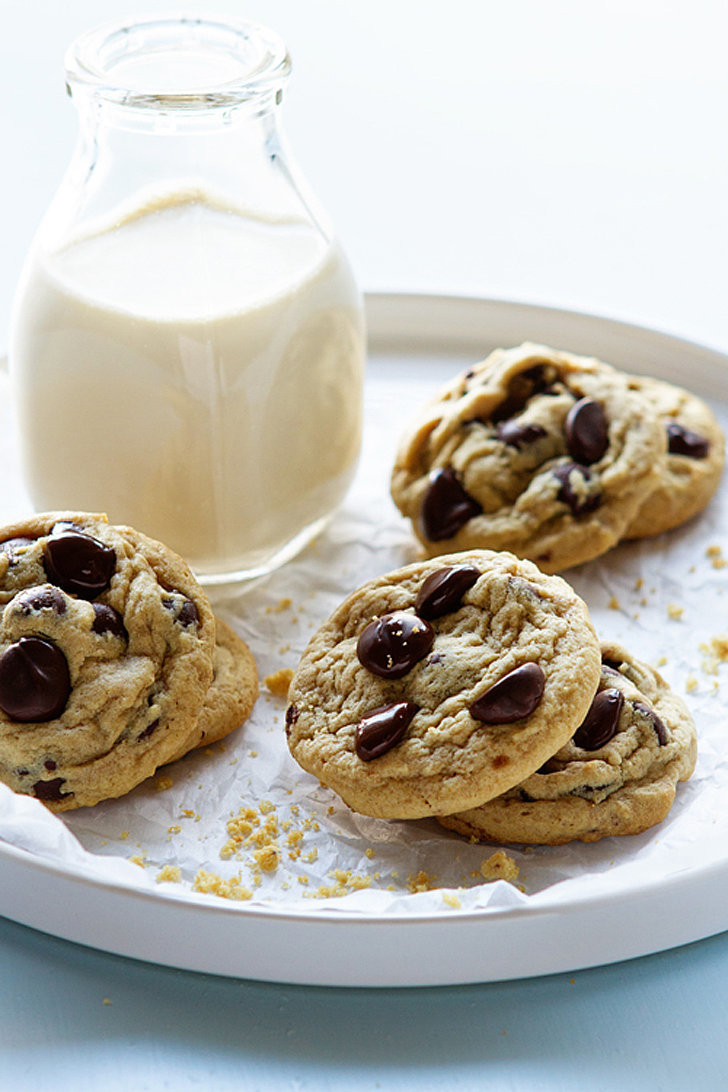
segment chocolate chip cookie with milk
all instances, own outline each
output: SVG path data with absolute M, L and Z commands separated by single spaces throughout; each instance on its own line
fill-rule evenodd
M 659 480 L 667 457 L 667 433 L 649 399 L 630 386 L 625 375 L 603 362 L 528 343 L 508 350 L 500 349 L 444 387 L 404 434 L 397 452 L 391 480 L 392 498 L 399 509 L 411 522 L 428 555 L 475 548 L 506 550 L 535 561 L 545 572 L 556 572 L 598 556 L 618 543 Z
M 695 767 L 697 746 L 696 729 L 687 707 L 653 668 L 637 659 L 616 643 L 602 642 L 603 662 L 599 688 L 583 721 L 570 740 L 535 773 L 499 797 L 467 811 L 439 818 L 443 826 L 466 836 L 491 842 L 559 845 L 574 840 L 593 842 L 605 837 L 640 833 L 658 824 L 667 816 L 674 802 L 677 782 L 689 779 Z
M 169 760 L 200 742 L 198 719 L 214 676 L 216 624 L 208 599 L 184 561 L 163 546 L 131 528 L 110 525 L 103 515 L 49 512 L 0 530 L 0 779 L 17 792 L 35 796 L 54 811 L 63 811 L 125 794 Z
M 719 485 L 725 461 L 725 444 L 722 430 L 711 408 L 704 400 L 676 385 L 648 377 L 631 377 L 628 385 L 650 401 L 667 435 L 667 458 L 656 487 L 645 500 L 625 531 L 625 538 L 647 537 L 671 529 L 685 522 L 705 508 Z
M 571 737 L 586 714 L 600 679 L 600 649 L 585 605 L 565 581 L 505 552 L 470 551 L 411 564 L 370 581 L 348 596 L 311 639 L 294 674 L 289 691 L 286 730 L 290 751 L 299 764 L 338 794 L 354 810 L 376 817 L 408 819 L 459 811 L 497 795 L 527 777 Z

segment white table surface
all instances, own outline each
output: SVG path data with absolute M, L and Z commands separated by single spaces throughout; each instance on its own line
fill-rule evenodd
M 447 5 L 425 0 L 267 0 L 198 2 L 197 9 L 246 15 L 275 27 L 289 43 L 295 66 L 285 109 L 287 134 L 309 181 L 337 226 L 363 288 L 372 291 L 415 291 L 515 299 L 596 313 L 672 332 L 728 351 L 728 64 L 728 6 L 718 0 L 549 0 L 453 0 Z M 96 953 L 0 919 L 0 1089 L 38 1087 L 312 1089 L 516 1089 L 725 1089 L 728 1058 L 728 935 L 611 967 L 528 981 L 430 990 L 337 990 L 257 984 L 174 971 Z M 89 26 L 153 8 L 110 0 L 0 0 L 0 134 L 4 154 L 0 182 L 0 352 L 6 344 L 10 302 L 26 247 L 67 162 L 75 132 L 74 111 L 63 92 L 62 56 L 69 41 Z M 174 10 L 178 5 L 159 0 L 154 10 Z

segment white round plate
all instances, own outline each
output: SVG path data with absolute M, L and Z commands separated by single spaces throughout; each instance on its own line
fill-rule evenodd
M 728 929 L 728 829 L 728 818 L 715 814 L 715 839 L 677 867 L 640 873 L 638 852 L 632 868 L 616 871 L 612 887 L 603 867 L 593 883 L 557 884 L 539 898 L 517 905 L 494 905 L 474 910 L 450 905 L 423 913 L 416 904 L 384 914 L 347 910 L 345 898 L 334 905 L 315 901 L 291 909 L 281 902 L 260 906 L 211 897 L 192 899 L 170 884 L 142 890 L 89 864 L 59 862 L 6 841 L 0 843 L 0 913 L 13 920 L 66 939 L 117 954 L 189 970 L 270 981 L 335 986 L 417 986 L 503 980 L 579 969 L 657 952 Z M 595 317 L 515 303 L 460 298 L 376 295 L 367 297 L 370 343 L 367 389 L 370 416 L 387 404 L 389 384 L 395 380 L 398 391 L 411 380 L 418 391 L 447 377 L 497 346 L 532 340 L 599 357 L 631 372 L 651 374 L 682 383 L 710 400 L 725 423 L 728 412 L 728 358 L 715 351 L 656 332 Z M 689 807 L 710 803 L 711 776 L 705 773 Z M 617 857 L 623 849 L 614 838 L 612 853 Z M 412 407 L 401 407 L 403 421 Z

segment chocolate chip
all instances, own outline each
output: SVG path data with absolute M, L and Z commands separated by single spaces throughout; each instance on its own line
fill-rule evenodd
M 291 725 L 296 723 L 300 714 L 298 707 L 294 705 L 289 705 L 286 711 L 285 718 L 286 725 Z
M 48 759 L 44 761 L 44 768 L 50 772 L 56 770 L 57 766 L 56 760 Z
M 94 619 L 92 625 L 92 631 L 99 635 L 109 634 L 120 639 L 127 640 L 128 636 L 121 613 L 106 604 L 94 603 Z
M 633 701 L 633 708 L 648 719 L 651 723 L 657 737 L 659 745 L 663 746 L 667 745 L 669 738 L 667 729 L 661 718 L 647 704 L 640 701 Z
M 48 802 L 57 802 L 74 793 L 66 793 L 62 792 L 62 788 L 65 783 L 64 778 L 56 778 L 48 781 L 41 780 L 36 782 L 32 787 L 32 792 L 37 799 Z
M 499 424 L 496 431 L 497 438 L 504 443 L 519 450 L 535 442 L 546 435 L 546 431 L 541 425 L 524 423 L 517 419 L 511 418 Z
M 470 713 L 476 719 L 488 724 L 505 724 L 514 722 L 530 715 L 539 704 L 543 694 L 545 682 L 544 673 L 537 663 L 526 663 L 510 671 L 494 684 L 470 706 Z
M 108 588 L 116 566 L 116 555 L 114 550 L 82 531 L 64 528 L 59 534 L 54 533 L 47 539 L 44 549 L 44 558 L 46 571 L 52 583 L 56 584 L 68 593 L 76 595 L 83 599 L 91 600 Z
M 428 489 L 425 494 L 421 512 L 422 527 L 426 537 L 432 541 L 441 541 L 452 537 L 472 518 L 482 512 L 482 506 L 465 491 L 454 470 L 450 468 L 438 468 L 431 473 Z
M 671 422 L 666 427 L 669 453 L 697 459 L 702 459 L 708 457 L 710 446 L 708 440 L 695 432 L 686 428 L 675 422 Z
M 619 720 L 624 701 L 624 697 L 621 691 L 615 688 L 608 688 L 597 693 L 584 720 L 573 736 L 573 741 L 576 746 L 584 750 L 591 751 L 598 750 L 611 740 L 617 732 Z
M 620 673 L 620 668 L 622 667 L 623 661 L 619 661 L 611 659 L 606 657 L 602 657 L 602 666 L 616 673 Z
M 410 612 L 394 611 L 383 615 L 369 623 L 362 631 L 357 641 L 357 655 L 360 662 L 366 669 L 381 677 L 391 679 L 401 678 L 429 653 L 434 640 L 434 631 L 427 621 Z
M 575 517 L 592 511 L 599 506 L 601 499 L 600 493 L 585 492 L 581 496 L 581 491 L 577 489 L 575 479 L 580 479 L 587 487 L 592 480 L 591 471 L 585 466 L 570 461 L 554 468 L 552 472 L 554 476 L 560 483 L 560 487 L 557 493 L 557 498 L 568 506 Z
M 12 559 L 21 548 L 31 545 L 36 540 L 29 538 L 19 536 L 0 542 L 0 552 L 10 555 Z
M 27 589 L 18 593 L 13 600 L 13 606 L 21 616 L 27 616 L 34 612 L 49 610 L 58 615 L 63 615 L 66 610 L 66 600 L 62 592 L 56 587 L 52 585 L 45 585 L 34 588 Z
M 355 749 L 358 757 L 364 761 L 370 761 L 384 754 L 401 741 L 419 708 L 414 702 L 403 701 L 378 707 L 363 716 L 357 727 L 355 735 Z
M 568 452 L 578 464 L 591 464 L 597 462 L 605 453 L 609 446 L 607 418 L 601 403 L 589 398 L 582 398 L 573 405 L 567 415 L 564 427 Z
M 545 392 L 554 380 L 556 373 L 552 366 L 543 363 L 535 365 L 528 369 L 513 376 L 509 381 L 505 398 L 492 415 L 493 422 L 503 421 L 514 416 L 525 407 L 529 400 L 537 394 Z
M 198 609 L 194 602 L 186 598 L 180 603 L 179 599 L 163 597 L 162 600 L 162 605 L 167 609 L 173 612 L 177 622 L 185 628 L 191 625 L 198 625 L 200 620 Z
M 439 617 L 460 607 L 463 595 L 479 579 L 480 571 L 471 565 L 464 564 L 440 568 L 431 574 L 423 582 L 415 602 L 415 612 L 422 618 L 430 620 Z
M 8 646 L 0 658 L 0 708 L 9 718 L 22 723 L 52 720 L 64 710 L 70 692 L 70 679 L 67 661 L 62 651 L 48 639 L 29 635 Z

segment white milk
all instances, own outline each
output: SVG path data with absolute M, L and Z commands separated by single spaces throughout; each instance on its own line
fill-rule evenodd
M 10 357 L 25 480 L 33 503 L 41 510 L 64 508 L 106 512 L 112 521 L 128 523 L 175 548 L 203 575 L 265 569 L 276 554 L 293 552 L 292 539 L 305 538 L 339 503 L 352 477 L 359 454 L 364 347 L 359 298 L 341 253 L 304 221 L 263 221 L 214 204 L 196 191 L 156 200 L 127 215 L 117 224 L 65 247 L 50 259 L 31 258 L 16 307 Z

